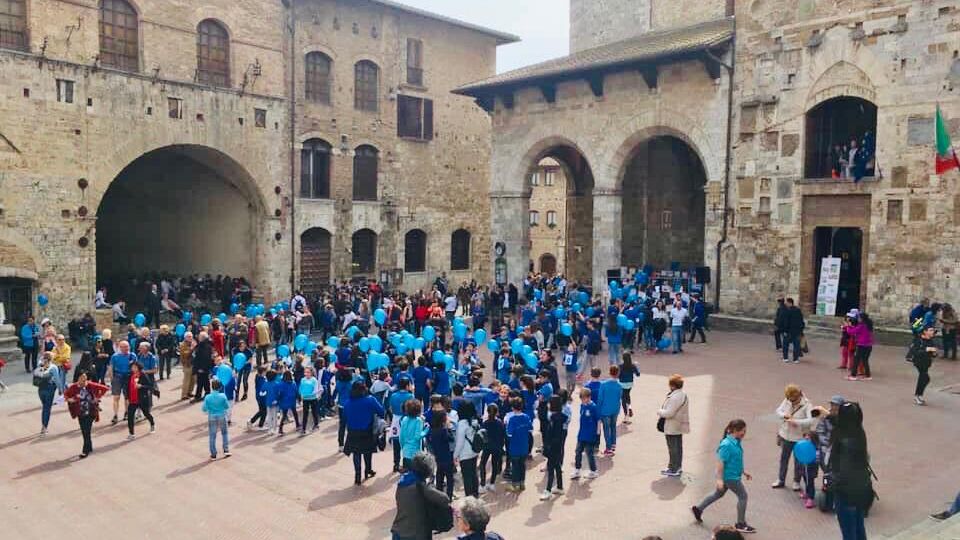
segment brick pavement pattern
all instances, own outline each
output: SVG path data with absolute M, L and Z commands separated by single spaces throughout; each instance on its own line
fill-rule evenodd
M 518 497 L 503 491 L 484 495 L 493 515 L 491 527 L 509 540 L 528 538 L 635 539 L 654 533 L 668 540 L 706 540 L 712 526 L 735 520 L 735 498 L 731 494 L 707 510 L 703 527 L 695 524 L 688 509 L 712 489 L 713 451 L 727 420 L 742 416 L 750 427 L 745 441 L 746 469 L 753 473 L 747 519 L 759 530 L 756 539 L 802 538 L 807 540 L 840 538 L 834 516 L 803 508 L 795 492 L 769 489 L 777 468 L 775 409 L 787 382 L 797 382 L 815 403 L 824 404 L 837 392 L 862 403 L 879 498 L 866 524 L 871 535 L 891 535 L 912 525 L 956 495 L 960 465 L 954 457 L 960 437 L 960 397 L 948 390 L 960 382 L 960 364 L 936 361 L 926 408 L 911 404 L 915 370 L 903 361 L 900 347 L 875 347 L 873 382 L 847 382 L 836 368 L 839 347 L 833 342 L 811 340 L 812 353 L 798 365 L 781 364 L 766 336 L 713 332 L 707 345 L 688 345 L 685 355 L 638 356 L 639 376 L 632 392 L 635 414 L 632 425 L 620 425 L 617 457 L 599 459 L 601 477 L 592 481 L 566 481 L 566 494 L 543 503 L 537 499 L 544 482 L 540 457 L 529 465 L 527 491 Z M 199 539 L 338 538 L 379 540 L 387 537 L 394 514 L 394 482 L 388 452 L 373 456 L 379 476 L 360 487 L 353 487 L 350 459 L 336 452 L 336 421 L 326 421 L 319 432 L 300 438 L 292 434 L 280 439 L 242 429 L 256 406 L 252 398 L 238 405 L 231 434 L 232 459 L 208 460 L 206 419 L 199 406 L 171 400 L 180 377 L 161 385 L 163 396 L 155 408 L 159 431 L 149 435 L 145 424 L 138 425 L 138 439 L 128 443 L 124 424 L 110 427 L 110 401 L 105 401 L 105 420 L 94 428 L 95 453 L 83 462 L 76 458 L 82 444 L 78 428 L 63 406 L 55 410 L 47 437 L 39 438 L 39 403 L 27 377 L 11 365 L 3 375 L 12 388 L 0 400 L 0 517 L 4 538 L 23 540 L 48 538 L 52 531 L 70 532 L 73 537 L 107 539 Z M 675 372 L 683 373 L 690 398 L 692 433 L 685 439 L 685 472 L 681 479 L 666 479 L 658 473 L 666 465 L 666 447 L 655 427 L 655 412 L 666 392 L 666 377 Z M 570 477 L 577 418 L 573 418 L 563 473 Z

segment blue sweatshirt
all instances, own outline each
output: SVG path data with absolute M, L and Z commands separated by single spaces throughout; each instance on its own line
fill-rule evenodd
M 596 443 L 599 441 L 599 420 L 600 422 L 599 412 L 596 404 L 592 402 L 581 404 L 579 426 L 577 442 Z
M 415 417 L 403 416 L 399 422 L 399 430 L 398 437 L 401 450 L 401 454 L 404 459 L 411 459 L 422 449 L 422 441 L 428 432 L 425 422 L 421 417 Z
M 487 447 L 490 454 L 502 454 L 504 450 L 506 441 L 506 429 L 502 421 L 498 418 L 495 418 L 486 420 L 481 427 L 487 431 L 488 439 L 488 443 Z
M 361 397 L 348 399 L 345 406 L 345 413 L 347 428 L 350 430 L 367 430 L 371 429 L 374 416 L 384 416 L 385 411 L 382 405 L 372 396 L 368 395 Z
M 449 430 L 445 427 L 430 429 L 427 437 L 428 443 L 438 465 L 445 465 L 452 464 L 453 460 L 453 453 L 451 444 L 454 440 Z
M 511 358 L 507 355 L 497 355 L 496 362 L 496 378 L 502 383 L 508 383 L 510 380 L 512 365 Z
M 407 400 L 413 399 L 413 394 L 406 390 L 400 390 L 395 392 L 389 397 L 388 404 L 389 408 L 393 415 L 399 417 L 404 415 L 403 407 Z
M 284 381 L 279 384 L 278 392 L 278 403 L 280 410 L 295 410 L 297 393 L 297 386 L 295 382 L 291 381 Z
M 308 378 L 304 377 L 300 382 L 299 387 L 299 394 L 302 400 L 313 400 L 317 399 L 317 392 L 318 382 L 315 377 Z
M 417 397 L 426 397 L 428 392 L 427 385 L 427 381 L 433 378 L 433 372 L 428 368 L 424 366 L 419 366 L 414 369 L 413 374 L 415 393 Z
M 566 350 L 563 354 L 563 363 L 565 370 L 569 373 L 575 373 L 579 371 L 578 356 L 576 351 L 571 352 Z
M 434 386 L 433 393 L 445 396 L 450 395 L 451 391 L 450 378 L 448 372 L 446 371 L 445 364 L 442 365 L 445 367 L 441 367 L 434 372 Z
M 519 457 L 526 456 L 529 452 L 529 434 L 532 429 L 532 422 L 527 414 L 516 414 L 511 417 L 506 427 L 506 433 L 508 437 L 508 454 L 512 457 Z
M 621 397 L 623 389 L 618 380 L 612 379 L 606 379 L 600 385 L 598 393 L 597 403 L 600 416 L 613 416 L 619 413 L 621 405 Z
M 266 391 L 265 386 L 267 382 L 265 376 L 261 375 L 257 375 L 255 379 L 255 396 L 258 403 L 259 404 L 264 402 L 266 395 Z
M 275 378 L 273 381 L 269 381 L 264 384 L 264 388 L 265 392 L 264 401 L 267 406 L 275 406 L 278 404 L 279 388 L 279 383 Z
M 219 391 L 214 391 L 205 396 L 202 405 L 202 411 L 207 413 L 209 419 L 225 418 L 230 408 L 230 403 L 225 394 Z
M 599 399 L 599 394 L 600 388 L 602 381 L 594 379 L 590 379 L 584 386 L 591 391 L 591 400 L 595 402 Z
M 529 417 L 532 423 L 535 416 L 535 413 L 537 401 L 537 397 L 535 392 L 523 389 L 520 393 L 523 403 L 523 412 Z

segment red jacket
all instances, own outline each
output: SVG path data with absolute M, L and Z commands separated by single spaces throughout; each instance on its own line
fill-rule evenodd
M 80 387 L 79 383 L 73 383 L 64 391 L 64 397 L 67 402 L 69 411 L 72 418 L 77 418 L 80 411 L 80 404 L 77 400 L 80 391 Z M 87 381 L 87 389 L 93 394 L 95 402 L 99 402 L 100 398 L 108 392 L 109 388 L 104 385 L 90 381 Z M 95 407 L 93 410 L 95 421 L 99 421 L 99 407 Z
M 225 336 L 222 330 L 217 330 L 210 332 L 210 339 L 214 348 L 219 354 L 222 358 L 225 354 Z

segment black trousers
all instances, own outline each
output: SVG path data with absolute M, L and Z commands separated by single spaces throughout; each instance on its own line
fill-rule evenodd
M 850 370 L 850 376 L 855 377 L 858 375 L 859 367 L 861 364 L 863 367 L 865 377 L 871 377 L 869 362 L 869 360 L 872 350 L 872 346 L 857 346 L 855 352 Z
M 345 438 L 346 430 L 346 421 L 344 409 L 342 406 L 338 408 L 338 446 L 343 447 Z
M 687 342 L 693 343 L 698 332 L 703 343 L 705 343 L 706 339 L 704 331 L 702 326 L 692 325 L 690 329 L 689 339 L 688 337 Z
M 172 354 L 164 354 L 160 355 L 159 362 L 159 367 L 158 372 L 160 380 L 162 380 L 165 378 L 170 378 L 172 367 Z
M 155 421 L 149 406 L 145 407 L 141 404 L 137 404 L 129 403 L 127 407 L 127 420 L 128 432 L 132 435 L 134 434 L 135 414 L 138 409 L 142 411 L 144 417 L 148 420 L 151 427 L 155 425 Z
M 258 408 L 258 412 L 249 419 L 250 424 L 257 422 L 259 427 L 263 427 L 267 414 L 267 409 L 265 404 L 263 401 L 257 400 Z
M 435 477 L 435 484 L 437 489 L 441 491 L 445 491 L 451 499 L 453 495 L 454 480 L 453 463 L 439 464 L 438 462 Z
M 459 461 L 465 494 L 469 496 L 479 497 L 479 489 L 477 475 L 477 457 Z
M 195 400 L 201 400 L 206 395 L 210 393 L 210 385 L 209 372 L 198 372 L 196 374 L 196 383 Z
M 318 408 L 317 407 L 318 400 L 314 399 L 311 400 L 305 399 L 302 402 L 302 423 L 301 423 L 303 431 L 307 431 L 308 410 L 312 411 L 313 427 L 316 428 L 319 422 Z
M 496 483 L 497 476 L 501 473 L 503 465 L 503 452 L 496 452 L 492 453 L 486 451 L 481 454 L 479 467 L 480 485 L 487 485 L 486 470 L 487 461 L 491 461 L 491 467 L 490 484 L 492 485 Z
M 33 371 L 37 368 L 38 364 L 38 349 L 39 348 L 35 347 L 23 349 L 25 366 L 25 370 L 29 373 Z
M 288 409 L 282 411 L 280 424 L 279 425 L 279 433 L 283 434 L 283 428 L 284 424 L 287 420 L 287 413 L 290 413 L 297 429 L 300 430 L 300 423 L 295 409 Z M 304 422 L 306 422 L 306 416 L 304 416 Z
M 372 470 L 372 452 L 365 452 L 361 453 L 355 452 L 352 455 L 356 482 L 359 481 L 361 477 L 361 456 L 362 458 L 365 472 L 369 474 Z
M 930 382 L 930 378 L 928 374 L 928 368 L 926 367 L 922 368 L 915 366 L 918 372 L 918 375 L 915 392 L 915 396 L 923 396 L 925 389 Z
M 80 416 L 78 420 L 83 439 L 83 447 L 81 453 L 83 454 L 87 454 L 91 453 L 93 449 L 92 442 L 92 428 L 94 421 L 94 416 Z
M 561 451 L 561 455 L 556 458 L 550 457 L 547 461 L 547 479 L 546 490 L 548 491 L 552 490 L 555 480 L 557 489 L 563 490 L 562 467 L 563 456 Z

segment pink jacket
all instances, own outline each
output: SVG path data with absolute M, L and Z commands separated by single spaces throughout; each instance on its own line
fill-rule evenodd
M 864 322 L 860 322 L 856 325 L 846 327 L 846 332 L 854 339 L 857 346 L 866 347 L 872 347 L 874 344 L 874 340 L 873 333 Z

